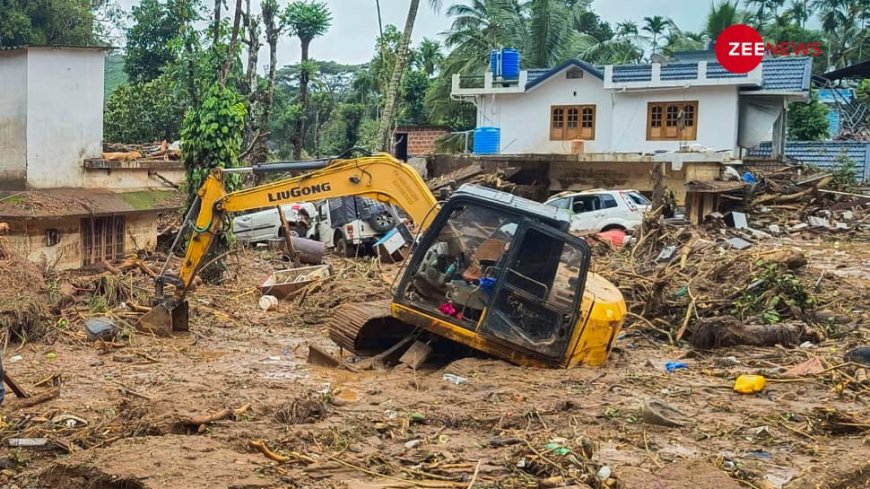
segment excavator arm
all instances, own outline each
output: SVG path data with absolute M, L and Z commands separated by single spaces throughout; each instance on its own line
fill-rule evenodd
M 387 154 L 378 154 L 354 159 L 333 160 L 325 167 L 301 176 L 286 179 L 235 192 L 226 193 L 223 181 L 225 170 L 214 169 L 198 191 L 199 210 L 193 221 L 194 233 L 186 249 L 186 254 L 177 278 L 158 277 L 155 309 L 160 309 L 149 317 L 143 317 L 141 322 L 152 323 L 151 330 L 165 329 L 165 323 L 187 323 L 186 308 L 182 317 L 174 310 L 183 306 L 184 299 L 209 250 L 217 236 L 224 231 L 226 213 L 260 209 L 293 202 L 310 201 L 347 196 L 359 196 L 398 206 L 403 209 L 420 229 L 428 228 L 438 211 L 438 202 L 416 170 Z M 176 284 L 174 298 L 163 298 L 163 281 Z M 186 325 L 173 325 L 172 330 L 186 329 Z

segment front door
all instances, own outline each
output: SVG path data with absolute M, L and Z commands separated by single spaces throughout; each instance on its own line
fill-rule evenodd
M 481 335 L 497 339 L 551 360 L 560 360 L 569 346 L 578 317 L 580 300 L 582 296 L 591 253 L 585 241 L 565 234 L 555 229 L 525 220 L 520 226 L 505 264 L 495 271 L 496 283 L 488 303 L 486 315 L 479 331 Z

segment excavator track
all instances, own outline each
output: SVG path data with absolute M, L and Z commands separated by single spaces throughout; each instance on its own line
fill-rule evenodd
M 329 337 L 343 349 L 361 356 L 373 355 L 388 348 L 413 331 L 414 327 L 391 317 L 390 300 L 383 300 L 366 303 L 344 304 L 338 307 L 327 325 Z

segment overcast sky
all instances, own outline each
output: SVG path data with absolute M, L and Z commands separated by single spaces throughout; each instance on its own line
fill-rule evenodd
M 312 42 L 311 56 L 320 60 L 332 60 L 343 63 L 353 64 L 367 62 L 373 57 L 375 40 L 378 35 L 378 20 L 375 0 L 325 0 L 333 14 L 333 23 L 328 33 Z M 593 0 L 592 9 L 611 24 L 629 19 L 640 23 L 643 17 L 657 15 L 670 17 L 684 30 L 696 31 L 701 29 L 711 0 Z M 413 36 L 414 43 L 425 37 L 441 39 L 440 34 L 450 27 L 451 19 L 445 15 L 446 7 L 462 0 L 442 0 L 444 7 L 440 13 L 433 12 L 426 0 L 422 0 Z M 382 16 L 384 25 L 391 24 L 403 28 L 410 0 L 380 0 Z M 300 54 L 298 40 L 285 37 L 278 46 L 279 66 L 296 62 Z M 133 5 L 138 4 L 140 0 L 118 0 L 127 11 Z M 260 56 L 260 60 L 267 60 L 268 53 L 265 49 Z M 279 4 L 286 5 L 291 0 L 279 0 Z M 258 0 L 253 0 L 253 4 L 259 4 Z

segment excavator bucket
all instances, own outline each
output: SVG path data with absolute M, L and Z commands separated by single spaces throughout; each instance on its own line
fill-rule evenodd
M 156 305 L 148 312 L 140 318 L 137 324 L 137 329 L 160 336 L 170 336 L 173 332 L 189 330 L 189 306 L 186 300 L 179 303 L 173 300 L 166 300 Z

